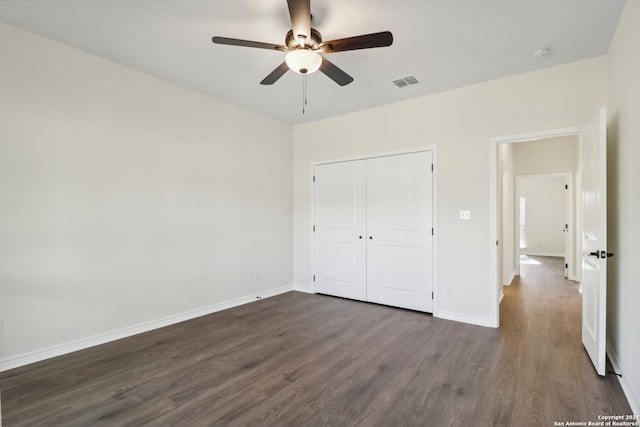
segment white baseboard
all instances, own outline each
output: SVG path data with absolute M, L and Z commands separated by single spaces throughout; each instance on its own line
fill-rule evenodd
M 434 317 L 470 324 L 486 327 L 495 328 L 495 326 L 490 318 L 481 317 L 468 315 L 466 314 L 438 310 L 437 314 L 434 312 Z
M 14 356 L 0 359 L 0 372 L 81 350 L 156 329 L 164 327 L 213 313 L 284 293 L 292 290 L 292 286 L 290 285 L 238 298 L 232 300 L 150 321 L 93 336 Z
M 433 313 L 434 317 L 470 324 L 482 326 L 495 328 L 491 321 L 491 319 L 474 316 L 470 316 L 465 314 L 450 312 L 438 310 L 439 311 Z M 313 290 L 306 286 L 302 286 L 293 284 L 293 290 L 296 291 L 312 294 L 316 294 Z M 503 293 L 501 299 L 504 295 Z
M 635 416 L 640 419 L 640 393 L 634 389 L 634 386 L 624 374 L 622 377 L 617 377 L 620 383 L 624 393 Z M 620 373 L 625 371 L 623 370 L 619 363 L 619 359 L 611 343 L 607 339 L 607 354 L 614 370 L 616 372 Z
M 517 275 L 515 271 L 512 271 L 509 275 L 509 280 L 508 278 L 507 283 L 504 283 L 503 286 L 510 286 L 513 282 L 516 276 Z
M 292 290 L 305 293 L 311 294 L 315 294 L 314 290 L 311 287 L 303 285 L 293 284 L 292 286 Z
M 520 254 L 522 255 L 535 256 L 556 257 L 564 257 L 564 253 L 558 253 L 539 251 L 541 252 L 534 251 L 528 252 L 530 251 L 524 252 L 521 249 Z

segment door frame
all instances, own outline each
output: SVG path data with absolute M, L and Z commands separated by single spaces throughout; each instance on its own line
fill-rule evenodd
M 588 130 L 588 126 L 578 126 L 576 127 L 570 127 L 501 136 L 490 138 L 490 241 L 488 242 L 490 253 L 490 274 L 491 292 L 490 322 L 491 326 L 496 328 L 500 326 L 499 304 L 502 297 L 502 272 L 499 271 L 500 234 L 499 229 L 502 223 L 500 212 L 503 206 L 498 206 L 498 180 L 501 179 L 501 172 L 498 167 L 499 145 L 504 144 L 512 144 L 539 140 L 557 137 L 579 135 L 584 133 Z
M 432 179 L 432 217 L 434 232 L 432 243 L 432 260 L 433 270 L 432 275 L 433 291 L 434 295 L 433 300 L 433 316 L 438 317 L 438 246 L 438 179 L 437 144 L 432 145 L 422 146 L 400 150 L 380 152 L 375 152 L 358 155 L 349 156 L 312 162 L 310 166 L 309 175 L 310 190 L 311 198 L 310 205 L 311 243 L 310 254 L 311 276 L 309 279 L 312 284 L 313 293 L 317 294 L 317 288 L 316 283 L 313 279 L 315 272 L 314 258 L 315 236 L 312 227 L 315 222 L 314 215 L 315 209 L 314 202 L 315 198 L 314 187 L 314 168 L 319 165 L 352 161 L 417 153 L 429 151 L 432 152 L 432 160 L 434 165 Z

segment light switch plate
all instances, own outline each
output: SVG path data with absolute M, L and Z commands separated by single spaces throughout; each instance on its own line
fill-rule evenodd
M 469 210 L 460 210 L 460 220 L 470 220 L 471 218 L 471 211 Z

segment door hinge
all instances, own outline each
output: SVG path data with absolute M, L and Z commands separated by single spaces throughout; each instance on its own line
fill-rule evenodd
M 569 185 L 565 184 L 565 190 L 568 190 L 568 186 Z
M 434 228 L 431 229 L 432 234 L 431 232 L 432 236 L 434 236 L 435 235 L 434 230 Z
M 314 274 L 313 276 L 313 282 L 317 281 L 316 280 L 316 276 Z
M 315 184 L 316 180 L 315 174 L 312 178 L 312 179 Z
M 496 246 L 499 246 L 499 242 L 500 241 L 496 240 Z
M 613 255 L 615 254 L 602 250 L 604 251 L 597 251 L 589 252 L 588 254 L 589 256 L 593 256 L 600 259 L 604 259 L 607 258 L 615 256 Z
M 434 298 L 434 293 L 432 290 L 432 301 Z
M 568 264 L 565 264 L 565 268 L 568 269 Z
M 313 232 L 317 231 L 316 230 L 316 226 L 314 224 L 313 226 Z
M 432 162 L 431 167 L 431 171 L 434 172 L 434 165 Z

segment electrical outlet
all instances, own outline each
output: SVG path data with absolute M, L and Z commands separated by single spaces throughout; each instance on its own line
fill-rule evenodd
M 460 210 L 460 212 L 459 216 L 460 220 L 470 220 L 471 218 L 471 211 L 469 210 Z

